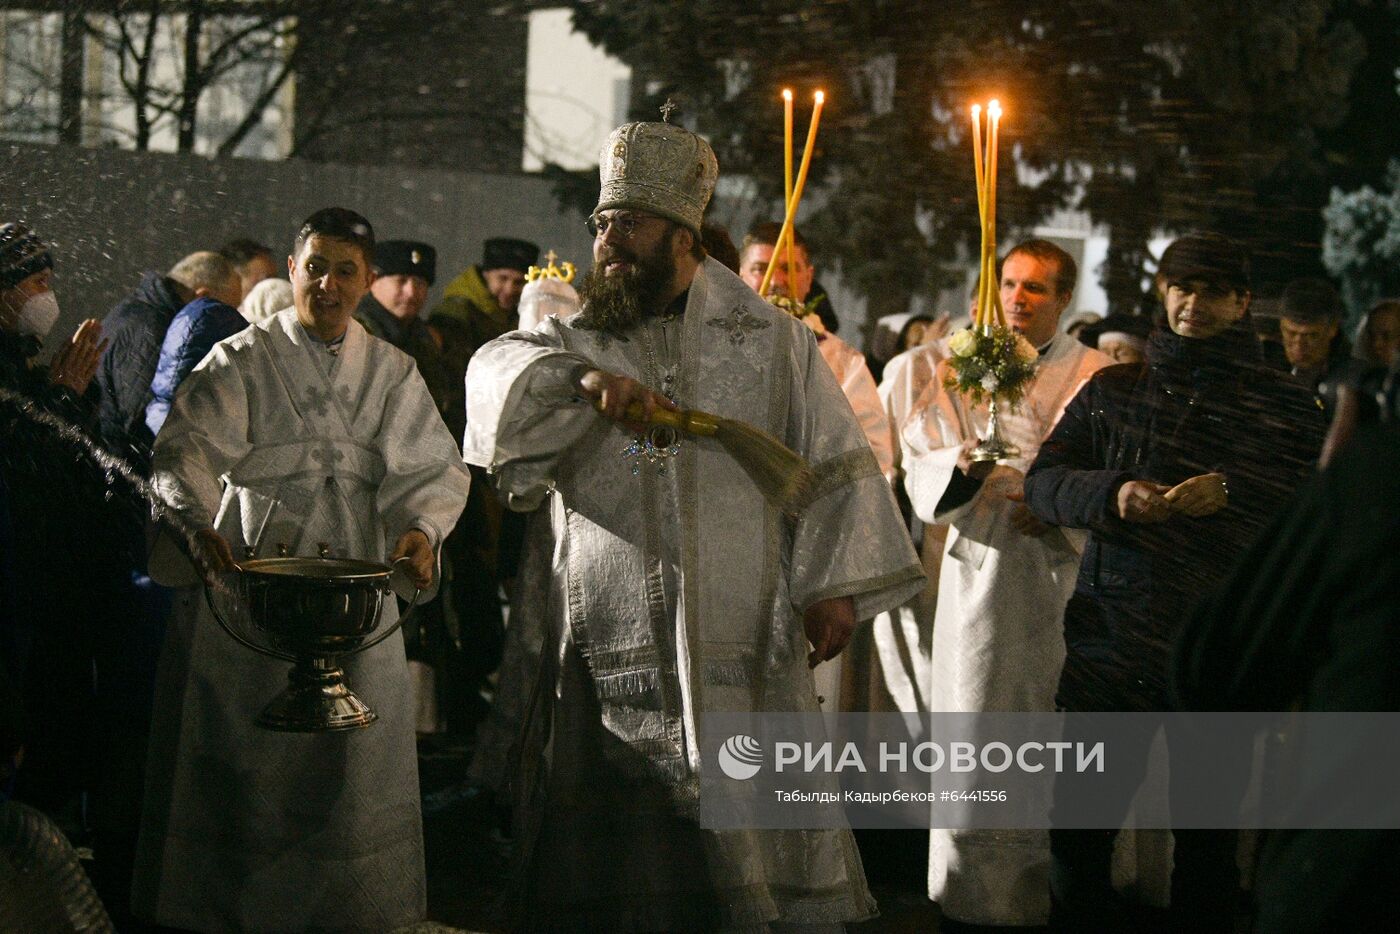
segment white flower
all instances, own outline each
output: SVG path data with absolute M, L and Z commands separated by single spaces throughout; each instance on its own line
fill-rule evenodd
M 981 381 L 981 385 L 984 390 L 989 393 L 996 393 L 999 384 L 997 378 L 994 374 L 986 374 Z
M 948 340 L 948 350 L 955 356 L 965 357 L 973 353 L 977 345 L 976 334 L 970 329 L 962 329 L 952 335 Z
M 1039 354 L 1035 347 L 1022 335 L 1016 334 L 1015 354 L 1022 361 L 1026 363 L 1033 363 L 1038 360 Z

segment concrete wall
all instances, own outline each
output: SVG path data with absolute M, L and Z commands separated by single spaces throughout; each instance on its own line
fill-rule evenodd
M 51 245 L 56 263 L 56 290 L 63 312 L 54 334 L 68 336 L 83 317 L 102 317 L 110 306 L 136 286 L 144 269 L 166 270 L 182 256 L 197 249 L 213 249 L 234 237 L 247 236 L 269 244 L 280 254 L 289 253 L 298 224 L 317 208 L 338 204 L 359 211 L 371 221 L 379 239 L 412 238 L 432 243 L 438 250 L 438 280 L 429 297 L 429 308 L 440 298 L 444 284 L 479 258 L 483 239 L 501 234 L 529 239 L 586 269 L 591 263 L 591 240 L 578 213 L 560 211 L 546 182 L 528 175 L 493 175 L 420 169 L 333 165 L 295 160 L 271 162 L 2 142 L 0 146 L 0 220 L 25 220 Z

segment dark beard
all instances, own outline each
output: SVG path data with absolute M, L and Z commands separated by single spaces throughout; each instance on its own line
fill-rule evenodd
M 583 310 L 573 324 L 586 329 L 604 331 L 623 339 L 647 317 L 662 313 L 667 290 L 674 280 L 677 270 L 676 261 L 671 252 L 671 235 L 662 239 L 650 254 L 638 255 L 622 247 L 611 248 L 583 278 L 579 290 Z M 620 260 L 632 263 L 632 268 L 625 273 L 609 276 L 603 271 L 609 261 Z

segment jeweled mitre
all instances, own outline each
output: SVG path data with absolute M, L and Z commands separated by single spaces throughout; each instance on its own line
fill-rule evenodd
M 636 122 L 621 126 L 611 133 L 600 152 L 601 194 L 596 210 L 632 208 L 663 216 L 687 227 L 698 234 L 703 214 L 716 184 L 719 167 L 712 149 L 705 140 L 680 126 L 656 122 Z

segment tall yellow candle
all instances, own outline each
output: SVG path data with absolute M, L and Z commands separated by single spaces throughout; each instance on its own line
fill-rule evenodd
M 975 177 L 978 200 L 979 222 L 985 225 L 985 205 L 983 197 L 984 174 L 983 159 L 983 151 L 981 133 L 981 104 L 972 104 L 971 109 L 973 149 L 974 151 Z
M 784 102 L 784 161 L 785 207 L 791 200 L 794 182 L 793 177 L 793 93 L 791 89 L 786 88 L 781 91 Z
M 793 94 L 790 88 L 782 91 L 784 102 L 784 137 L 785 155 L 784 166 L 785 196 L 784 201 L 785 217 L 792 199 L 794 182 L 793 173 Z M 787 270 L 788 296 L 796 302 L 795 261 L 790 237 L 785 249 Z M 783 246 L 775 245 L 775 253 Z
M 777 243 L 759 290 L 759 295 L 766 295 L 771 281 L 780 249 L 791 237 L 791 233 L 814 151 L 814 146 L 825 98 L 824 92 L 819 90 L 814 95 L 815 103 L 802 158 L 794 185 L 793 194 L 789 201 L 783 226 L 779 234 Z
M 993 275 L 995 276 L 996 239 L 996 196 L 998 161 L 999 123 L 1002 113 L 999 102 L 994 98 L 988 105 L 989 130 L 988 134 L 987 178 L 987 217 L 986 224 Z M 999 304 L 999 289 L 994 286 L 988 290 L 993 297 L 992 305 L 995 315 L 995 323 L 1005 326 L 1004 315 Z

